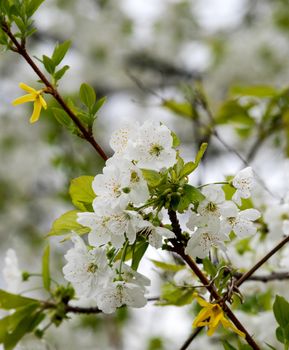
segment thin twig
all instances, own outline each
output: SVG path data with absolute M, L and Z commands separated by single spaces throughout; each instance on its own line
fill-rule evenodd
M 30 66 L 47 88 L 49 92 L 61 106 L 80 131 L 83 138 L 87 140 L 97 152 L 103 159 L 103 160 L 107 160 L 108 158 L 106 154 L 99 144 L 96 141 L 93 136 L 92 132 L 86 129 L 78 118 L 72 110 L 68 106 L 58 91 L 48 80 L 35 63 L 30 56 L 26 50 L 25 46 L 22 45 L 16 38 L 10 30 L 9 26 L 5 23 L 2 23 L 2 29 L 7 35 L 15 46 L 15 50 L 18 54 L 22 56 Z
M 289 241 L 289 236 L 286 236 L 285 238 L 270 251 L 260 260 L 249 270 L 240 277 L 235 283 L 236 286 L 238 287 L 244 282 L 252 276 L 256 270 L 257 270 L 267 261 Z
M 182 346 L 179 350 L 186 350 L 188 347 L 201 331 L 202 331 L 203 327 L 199 327 L 194 330 L 194 331 L 188 338 L 184 343 Z
M 272 272 L 271 274 L 263 275 L 255 275 L 257 276 L 252 275 L 245 280 L 244 282 L 249 281 L 259 281 L 265 283 L 272 281 L 278 280 L 280 281 L 289 279 L 289 272 Z M 243 276 L 243 274 L 241 273 L 236 272 L 235 274 L 234 272 L 234 277 L 239 278 Z

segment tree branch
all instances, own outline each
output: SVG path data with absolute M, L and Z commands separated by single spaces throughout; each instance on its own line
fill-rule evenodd
M 191 343 L 197 336 L 201 331 L 202 331 L 203 327 L 199 327 L 194 330 L 194 331 L 188 338 L 184 343 L 180 349 L 178 350 L 186 350 Z
M 241 276 L 235 283 L 235 287 L 236 285 L 238 287 L 252 276 L 256 270 L 257 270 L 267 261 L 289 241 L 289 236 L 286 236 L 285 238 L 270 251 L 260 260 L 248 271 Z
M 51 84 L 32 59 L 26 50 L 25 46 L 20 43 L 13 34 L 10 29 L 7 23 L 2 23 L 2 28 L 9 38 L 15 47 L 15 51 L 24 58 L 36 74 L 45 85 L 49 91 L 49 92 L 62 107 L 69 117 L 73 121 L 80 131 L 83 138 L 87 140 L 97 152 L 104 160 L 108 159 L 104 151 L 94 138 L 91 132 L 84 127 L 81 122 L 72 110 L 68 106 L 56 88 Z
M 173 230 L 177 238 L 177 239 L 171 240 L 174 248 L 174 251 L 182 257 L 183 259 L 193 271 L 203 284 L 210 293 L 213 298 L 217 301 L 221 299 L 221 297 L 218 293 L 213 283 L 211 283 L 199 268 L 195 262 L 190 256 L 186 255 L 183 246 L 178 241 L 178 238 L 182 236 L 181 228 L 180 227 L 177 216 L 175 211 L 169 210 L 168 212 L 172 225 Z M 260 350 L 259 347 L 251 336 L 238 319 L 225 302 L 220 305 L 225 313 L 239 330 L 245 333 L 245 338 L 249 345 L 255 350 Z
M 257 281 L 265 283 L 270 282 L 268 281 L 280 280 L 280 281 L 289 279 L 289 272 L 273 272 L 273 273 L 266 275 L 260 275 L 252 276 L 252 275 L 245 280 L 244 281 L 244 282 L 249 281 Z M 235 274 L 234 272 L 234 277 L 240 279 L 244 274 L 237 272 Z

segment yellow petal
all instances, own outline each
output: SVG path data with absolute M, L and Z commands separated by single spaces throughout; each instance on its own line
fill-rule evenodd
M 41 104 L 44 109 L 47 109 L 47 104 L 43 97 L 40 95 L 39 94 L 39 99 Z
M 30 119 L 30 123 L 32 123 L 36 122 L 39 118 L 42 106 L 39 100 L 38 100 L 34 102 L 34 106 L 33 113 Z
M 28 102 L 32 102 L 35 101 L 35 97 L 31 94 L 27 94 L 27 95 L 22 96 L 14 100 L 12 103 L 14 106 Z
M 200 297 L 196 297 L 197 301 L 200 305 L 200 306 L 205 307 L 212 307 L 210 308 L 214 307 L 215 304 L 212 304 L 206 301 L 202 298 Z
M 209 336 L 212 336 L 215 332 L 218 327 L 218 323 L 214 326 L 209 326 L 209 328 L 207 332 L 208 337 Z
M 215 311 L 213 315 L 211 318 L 210 322 L 212 327 L 217 327 L 222 318 L 224 318 L 223 312 L 220 307 L 220 309 L 218 309 L 216 313 Z
M 226 328 L 230 328 L 236 333 L 242 337 L 244 338 L 246 337 L 245 333 L 241 331 L 236 327 L 235 328 L 234 324 L 229 321 L 224 317 L 221 321 L 224 327 Z
M 211 316 L 211 309 L 205 308 L 203 308 L 196 317 L 193 323 L 193 327 L 198 327 L 206 325 L 209 323 L 208 321 L 204 322 L 205 320 Z
M 30 93 L 32 93 L 36 94 L 37 92 L 36 90 L 29 86 L 24 83 L 20 83 L 19 86 L 20 88 Z

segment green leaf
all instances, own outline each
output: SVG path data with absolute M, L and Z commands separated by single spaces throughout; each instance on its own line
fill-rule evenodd
M 230 91 L 232 95 L 249 96 L 261 98 L 273 97 L 279 94 L 278 90 L 271 86 L 259 85 L 255 85 L 257 86 L 238 86 L 232 87 Z
M 198 151 L 194 161 L 196 167 L 198 167 L 199 164 L 208 146 L 208 144 L 206 143 L 202 143 Z
M 183 117 L 190 118 L 188 119 L 193 119 L 195 114 L 193 109 L 192 104 L 191 104 L 187 102 L 178 102 L 174 100 L 166 100 L 162 102 L 162 106 L 168 109 L 172 112 Z
M 87 227 L 85 227 L 77 223 L 77 215 L 78 211 L 76 210 L 71 210 L 62 215 L 57 219 L 55 220 L 49 233 L 48 232 L 48 236 L 59 236 L 67 234 L 74 232 L 80 235 L 88 233 L 91 230 Z
M 131 265 L 132 269 L 137 270 L 140 262 L 147 249 L 149 244 L 144 240 L 136 244 L 135 248 L 132 252 L 132 261 Z
M 91 112 L 94 116 L 104 104 L 106 102 L 107 98 L 105 96 L 103 97 L 98 100 L 97 101 L 93 107 L 91 111 Z
M 150 187 L 156 187 L 160 184 L 162 180 L 162 176 L 159 172 L 152 170 L 146 169 L 142 169 L 142 173 L 144 178 L 147 182 Z
M 176 272 L 181 270 L 185 268 L 185 266 L 183 265 L 178 265 L 167 263 L 160 261 L 152 259 L 150 259 L 156 267 L 160 268 L 166 271 Z
M 182 306 L 185 305 L 190 304 L 192 303 L 194 298 L 193 295 L 193 288 L 187 288 L 189 287 L 181 288 L 183 287 L 178 287 L 168 282 L 162 285 L 161 300 L 156 304 L 161 306 L 168 305 Z
M 51 58 L 55 66 L 59 65 L 63 59 L 69 49 L 71 45 L 71 41 L 66 41 L 61 44 L 57 44 L 54 50 Z M 64 66 L 67 67 L 68 67 L 69 66 Z M 67 70 L 69 68 L 65 69 Z
M 183 190 L 184 192 L 180 200 L 178 207 L 178 211 L 181 213 L 182 213 L 188 208 L 190 204 L 194 204 L 195 205 L 202 201 L 205 198 L 203 194 L 196 188 L 190 185 L 186 184 L 183 186 Z
M 64 66 L 60 69 L 61 70 L 56 71 L 54 75 L 54 79 L 57 81 L 61 79 L 66 72 L 70 67 L 71 66 L 66 65 Z
M 212 277 L 214 277 L 216 275 L 217 271 L 217 267 L 212 263 L 210 259 L 206 257 L 207 258 L 202 259 L 202 261 L 204 269 L 207 273 L 209 275 Z
M 177 135 L 173 132 L 171 130 L 171 134 L 173 139 L 173 145 L 171 145 L 175 148 L 179 146 L 180 144 L 180 140 Z
M 224 350 L 238 350 L 230 344 L 228 343 L 230 342 L 224 341 L 223 340 L 222 344 L 224 348 Z
M 77 208 L 83 211 L 93 211 L 92 207 L 92 203 L 96 196 L 92 188 L 92 182 L 94 178 L 93 176 L 81 176 L 72 180 L 70 186 L 69 191 L 70 197 L 71 195 L 72 202 L 75 206 Z
M 84 105 L 88 107 L 89 109 L 93 107 L 96 101 L 96 94 L 94 89 L 89 85 L 85 83 L 83 83 L 80 88 L 79 92 L 79 96 Z
M 3 309 L 7 310 L 14 309 L 24 306 L 28 304 L 35 303 L 39 304 L 39 301 L 35 299 L 25 297 L 7 292 L 3 290 L 0 290 L 0 308 Z
M 54 63 L 48 56 L 44 55 L 42 57 L 42 61 L 44 66 L 46 70 L 49 74 L 53 74 L 55 71 L 55 65 Z
M 283 297 L 276 295 L 275 300 L 273 306 L 273 310 L 276 320 L 281 327 L 284 328 L 289 325 L 289 303 Z
M 77 128 L 73 122 L 69 117 L 66 112 L 62 109 L 56 107 L 52 107 L 51 109 L 55 118 L 63 127 L 67 128 L 70 132 L 75 133 L 77 133 Z
M 276 330 L 275 334 L 278 341 L 284 344 L 286 340 L 284 337 L 283 330 L 283 328 L 279 326 Z
M 13 350 L 17 344 L 23 337 L 25 335 L 28 333 L 32 332 L 43 319 L 43 314 L 39 312 L 35 312 L 27 315 L 26 316 L 26 317 L 21 320 L 13 332 L 7 334 L 4 341 L 4 350 Z
M 51 283 L 50 272 L 49 262 L 50 258 L 50 247 L 51 246 L 47 245 L 44 250 L 44 251 L 42 259 L 42 272 L 43 284 L 44 288 L 48 291 L 50 291 L 50 281 Z
M 207 148 L 208 144 L 206 143 L 202 143 L 199 150 L 198 151 L 196 156 L 194 162 L 190 162 L 186 163 L 180 173 L 180 178 L 187 176 L 191 173 L 198 167 L 201 160 Z
M 44 1 L 45 0 L 30 0 L 27 6 L 26 7 L 26 13 L 28 17 L 31 17 L 39 7 Z

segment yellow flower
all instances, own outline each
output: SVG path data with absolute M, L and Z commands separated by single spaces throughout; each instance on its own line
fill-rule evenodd
M 30 123 L 32 123 L 36 122 L 39 118 L 42 107 L 47 110 L 47 104 L 43 97 L 42 96 L 43 90 L 36 90 L 23 83 L 20 83 L 19 86 L 21 88 L 27 92 L 29 93 L 16 99 L 12 102 L 14 106 L 28 102 L 34 102 L 34 107 L 32 115 L 30 119 Z
M 230 328 L 240 336 L 245 338 L 245 334 L 233 325 L 233 323 L 226 319 L 223 311 L 220 305 L 206 302 L 205 300 L 197 296 L 196 298 L 199 304 L 203 307 L 195 319 L 193 323 L 193 327 L 199 327 L 208 326 L 207 336 L 212 336 L 218 327 L 220 322 L 225 328 Z

